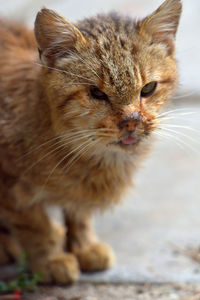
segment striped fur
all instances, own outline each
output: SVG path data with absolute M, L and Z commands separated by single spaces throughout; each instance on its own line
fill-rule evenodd
M 38 13 L 35 24 L 35 39 L 32 31 L 21 25 L 4 21 L 0 21 L 0 204 L 0 263 L 6 263 L 11 257 L 17 259 L 22 248 L 28 253 L 31 270 L 42 272 L 44 282 L 68 283 L 75 281 L 78 277 L 80 269 L 84 271 L 94 271 L 109 268 L 113 261 L 113 251 L 106 245 L 98 241 L 90 223 L 91 215 L 97 210 L 103 210 L 119 202 L 127 188 L 132 185 L 132 176 L 148 152 L 152 133 L 157 127 L 159 123 L 158 115 L 175 91 L 178 80 L 174 46 L 175 36 L 181 12 L 181 4 L 179 0 L 166 0 L 162 6 L 151 15 L 139 21 L 126 18 L 115 13 L 93 17 L 73 24 L 55 12 L 44 8 Z M 65 217 L 65 229 L 49 218 L 49 208 L 52 204 L 62 207 Z M 153 88 L 148 97 L 144 97 L 143 89 L 151 81 Z

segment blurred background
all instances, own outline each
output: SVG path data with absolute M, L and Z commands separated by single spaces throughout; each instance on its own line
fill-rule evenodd
M 33 26 L 34 20 L 37 13 L 43 6 L 56 10 L 70 20 L 74 21 L 102 12 L 107 12 L 111 10 L 115 10 L 124 14 L 136 17 L 143 17 L 149 13 L 150 13 L 162 3 L 162 0 L 99 0 L 95 1 L 91 0 L 23 0 L 0 0 L 0 14 L 9 18 L 19 19 L 26 22 L 31 26 Z M 177 38 L 177 57 L 179 62 L 180 72 L 180 83 L 183 91 L 188 90 L 191 92 L 197 93 L 200 89 L 198 71 L 198 67 L 200 64 L 200 54 L 199 56 L 200 48 L 200 20 L 199 16 L 200 6 L 200 1 L 196 0 L 182 0 L 184 7 L 183 14 Z
M 89 280 L 104 281 L 168 281 L 200 281 L 200 266 L 181 250 L 190 247 L 197 249 L 200 244 L 200 153 L 200 140 L 199 136 L 200 122 L 200 77 L 199 73 L 200 61 L 200 0 L 183 0 L 183 14 L 177 37 L 177 58 L 179 66 L 180 82 L 177 93 L 169 110 L 175 109 L 169 116 L 171 120 L 164 131 L 163 136 L 155 141 L 151 154 L 140 171 L 135 178 L 135 188 L 130 190 L 124 198 L 122 204 L 114 210 L 96 218 L 96 226 L 100 236 L 114 247 L 117 258 L 116 265 L 110 271 L 92 276 Z M 0 0 L 0 15 L 12 19 L 22 20 L 32 26 L 37 12 L 41 7 L 45 6 L 56 10 L 70 20 L 75 21 L 102 12 L 114 10 L 133 17 L 142 17 L 150 13 L 161 4 L 161 0 L 53 0 Z M 84 275 L 81 280 L 88 280 L 88 276 Z

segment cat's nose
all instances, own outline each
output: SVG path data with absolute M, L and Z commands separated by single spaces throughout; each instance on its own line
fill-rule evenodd
M 138 112 L 132 112 L 127 115 L 121 120 L 119 124 L 119 128 L 121 129 L 125 128 L 127 131 L 132 132 L 134 131 L 140 120 L 140 113 Z

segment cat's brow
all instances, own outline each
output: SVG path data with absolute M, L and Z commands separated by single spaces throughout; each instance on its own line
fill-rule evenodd
M 96 77 L 100 80 L 101 80 L 100 76 L 98 75 L 93 66 L 94 66 L 92 62 L 93 58 L 92 56 L 88 55 L 86 56 L 90 59 L 89 60 L 80 55 L 80 54 L 72 52 L 73 51 L 68 51 L 68 53 L 72 55 L 74 57 L 76 57 L 82 61 Z
M 35 64 L 41 67 L 43 67 L 48 68 L 48 69 L 57 71 L 61 73 L 65 73 L 69 75 L 71 75 L 75 77 L 81 78 L 89 81 L 93 83 L 95 82 L 89 78 L 87 78 L 83 76 L 70 72 L 65 70 L 52 67 L 50 67 L 46 65 L 40 64 L 36 62 L 35 63 Z

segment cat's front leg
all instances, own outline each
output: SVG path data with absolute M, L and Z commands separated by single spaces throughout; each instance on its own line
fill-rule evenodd
M 13 234 L 18 240 L 27 254 L 31 271 L 36 272 L 40 272 L 42 276 L 42 280 L 47 283 L 51 282 L 64 284 L 73 282 L 79 277 L 79 267 L 77 259 L 73 254 L 64 252 L 65 231 L 64 228 L 57 224 L 52 222 L 48 217 L 42 205 L 33 205 L 35 206 L 18 211 L 11 207 L 9 209 L 4 207 L 4 216 L 6 217 Z
M 75 216 L 69 215 L 66 214 L 66 222 L 68 231 L 67 232 L 67 246 L 69 251 L 76 255 L 79 262 L 80 268 L 83 271 L 89 272 L 92 271 L 99 271 L 107 269 L 113 264 L 114 260 L 114 254 L 111 248 L 106 244 L 99 241 L 94 232 L 92 227 L 90 215 L 81 215 L 79 214 Z

